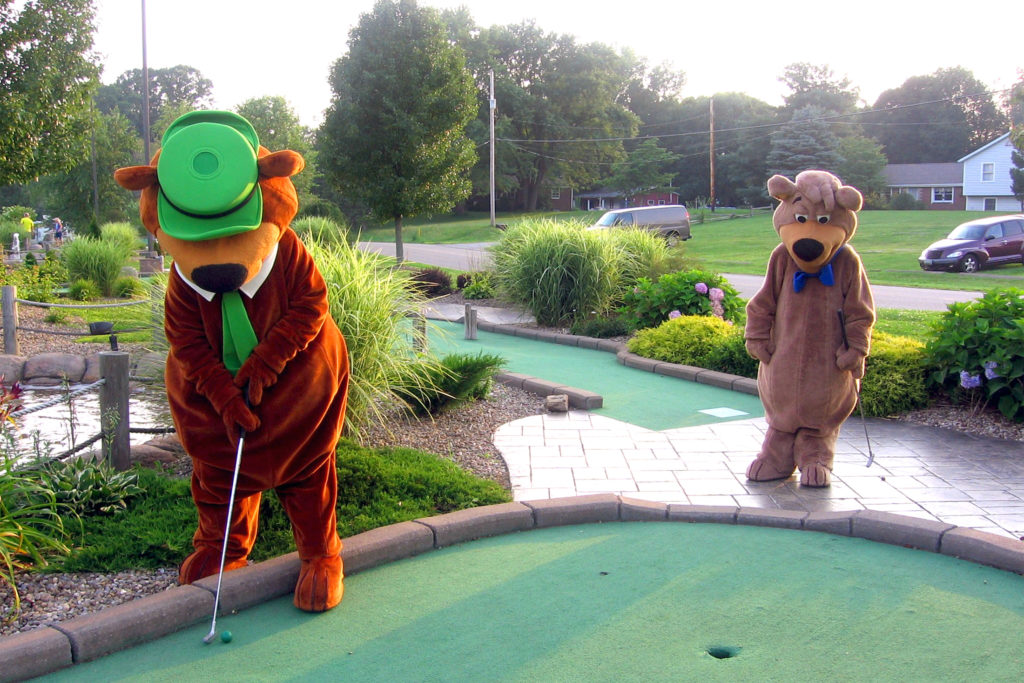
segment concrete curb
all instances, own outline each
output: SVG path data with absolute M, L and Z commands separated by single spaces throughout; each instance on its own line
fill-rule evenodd
M 833 533 L 936 552 L 1024 575 L 1024 543 L 992 534 L 898 514 L 866 510 L 812 513 L 742 507 L 667 505 L 608 494 L 490 505 L 382 527 L 345 539 L 343 554 L 347 575 L 437 549 L 485 537 L 562 525 L 616 522 L 663 521 L 748 525 Z M 210 618 L 216 580 L 210 577 L 190 586 L 181 586 L 82 617 L 0 639 L 0 681 L 17 681 L 39 676 L 167 635 Z M 240 610 L 290 593 L 298 577 L 299 561 L 294 553 L 224 574 L 221 599 L 222 613 Z

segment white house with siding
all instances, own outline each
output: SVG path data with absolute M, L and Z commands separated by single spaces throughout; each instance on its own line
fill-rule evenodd
M 1014 197 L 1011 187 L 1010 170 L 1013 166 L 1011 155 L 1014 148 L 1008 132 L 958 160 L 963 166 L 963 192 L 966 202 L 966 209 L 976 211 L 994 211 L 1017 212 L 1024 210 L 1023 203 Z

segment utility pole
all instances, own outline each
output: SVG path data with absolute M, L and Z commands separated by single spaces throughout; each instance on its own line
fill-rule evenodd
M 715 149 L 714 126 L 714 115 L 713 96 L 709 99 L 710 129 L 710 147 L 709 151 L 710 163 L 710 187 L 709 202 L 712 213 L 714 212 L 716 203 L 715 192 Z
M 494 91 L 494 74 L 492 69 L 490 75 L 489 117 L 490 144 L 489 142 L 490 152 L 490 224 L 492 228 L 496 226 L 495 213 L 495 115 L 496 103 Z

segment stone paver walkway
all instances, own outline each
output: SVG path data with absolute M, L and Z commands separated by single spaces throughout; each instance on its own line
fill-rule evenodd
M 656 432 L 584 411 L 531 416 L 500 427 L 493 440 L 508 464 L 515 501 L 526 501 L 605 492 L 662 503 L 755 507 L 805 511 L 842 511 L 871 509 L 936 520 L 1016 538 L 1024 537 L 1024 443 L 981 438 L 945 430 L 874 418 L 867 421 L 875 462 L 866 468 L 868 450 L 860 417 L 851 418 L 844 426 L 837 449 L 832 487 L 822 489 L 800 487 L 796 477 L 776 482 L 749 482 L 744 470 L 758 451 L 767 424 L 762 418 Z

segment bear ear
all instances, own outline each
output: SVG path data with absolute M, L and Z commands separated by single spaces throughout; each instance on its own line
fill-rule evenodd
M 769 180 L 767 184 L 768 191 L 770 196 L 780 201 L 784 201 L 795 195 L 797 191 L 797 185 L 788 178 L 781 175 L 774 175 Z
M 280 177 L 290 177 L 295 175 L 303 169 L 305 164 L 303 157 L 299 154 L 290 150 L 283 150 L 262 156 L 258 160 L 259 173 L 261 177 L 269 178 Z
M 155 166 L 134 166 L 117 169 L 114 173 L 114 177 L 117 183 L 125 189 L 134 191 L 141 190 L 154 185 L 157 183 L 157 170 Z
M 863 198 L 861 193 L 855 188 L 851 186 L 840 186 L 836 192 L 836 201 L 839 206 L 854 212 L 860 211 L 863 205 Z

